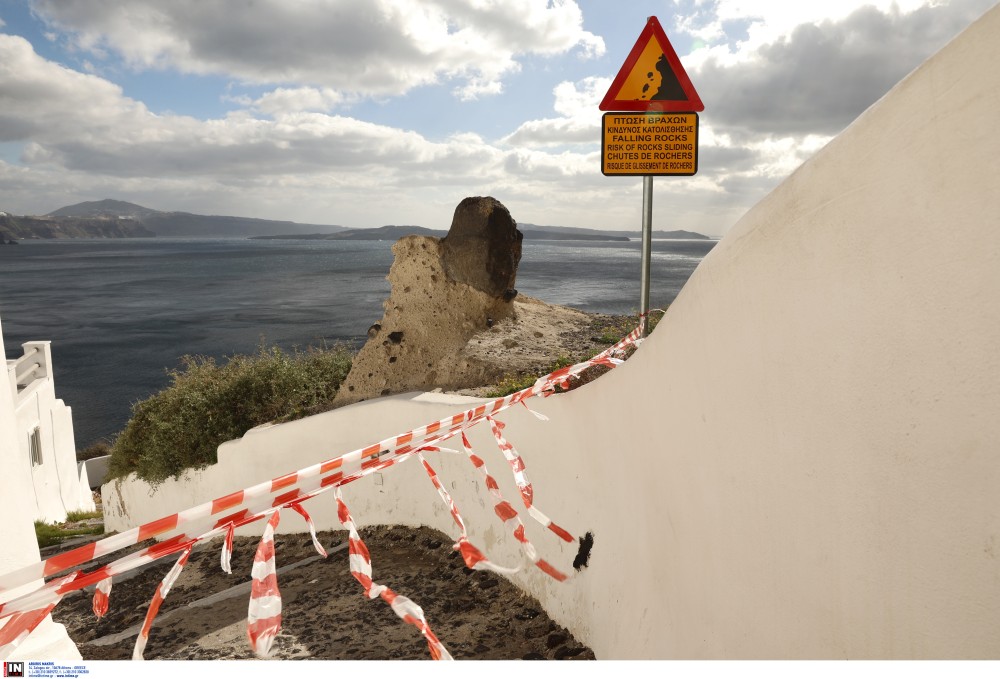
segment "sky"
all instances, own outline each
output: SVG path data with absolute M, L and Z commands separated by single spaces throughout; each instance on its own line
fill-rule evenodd
M 694 177 L 659 177 L 654 180 L 653 228 L 721 236 L 754 204 L 916 67 L 988 10 L 997 0 L 627 0 L 0 0 L 0 210 L 16 214 L 43 214 L 76 202 L 114 198 L 161 210 L 256 217 L 362 228 L 397 223 L 447 229 L 456 205 L 466 196 L 491 195 L 506 205 L 517 222 L 633 231 L 641 228 L 642 178 L 601 175 L 601 101 L 650 16 L 657 17 L 706 107 L 700 118 L 699 171 Z

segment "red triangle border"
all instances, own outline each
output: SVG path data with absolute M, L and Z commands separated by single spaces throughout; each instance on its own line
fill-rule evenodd
M 600 111 L 655 112 L 699 112 L 704 110 L 704 105 L 661 26 L 656 16 L 651 16 L 599 106 Z M 671 68 L 688 100 L 618 100 L 617 97 L 648 43 L 654 35 L 657 39 Z

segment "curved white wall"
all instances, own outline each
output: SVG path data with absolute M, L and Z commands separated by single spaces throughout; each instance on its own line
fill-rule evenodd
M 1000 9 L 993 10 L 899 85 L 744 217 L 703 262 L 655 333 L 629 362 L 590 386 L 534 405 L 553 419 L 540 423 L 522 408 L 508 414 L 506 435 L 524 455 L 539 507 L 571 531 L 595 533 L 590 567 L 562 586 L 531 570 L 515 578 L 602 658 L 1000 658 L 1000 130 Z M 222 448 L 220 465 L 232 470 L 267 455 L 266 468 L 286 472 L 462 408 L 396 398 L 361 404 L 300 423 L 260 430 Z M 349 487 L 344 493 L 358 523 L 429 524 L 456 534 L 449 517 L 417 464 L 409 463 Z M 472 528 L 473 539 L 501 564 L 516 557 L 468 465 L 460 456 L 441 454 L 432 458 Z M 208 486 L 161 512 L 138 515 L 150 503 L 139 495 L 130 500 L 135 523 L 235 490 L 240 477 L 207 471 L 228 484 Z M 516 498 L 507 467 L 484 430 L 472 437 L 512 503 Z M 530 532 L 545 556 L 562 567 L 574 557 L 539 530 Z M 310 507 L 321 526 L 336 527 L 329 498 L 316 498 Z M 292 516 L 281 528 L 296 529 L 302 522 Z

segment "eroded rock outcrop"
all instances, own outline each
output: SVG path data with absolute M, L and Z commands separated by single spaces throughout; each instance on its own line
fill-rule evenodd
M 393 245 L 394 262 L 388 276 L 392 294 L 384 303 L 384 317 L 369 329 L 369 339 L 354 360 L 353 365 L 334 402 L 339 405 L 389 394 L 417 390 L 471 386 L 484 379 L 484 366 L 459 355 L 471 337 L 513 314 L 513 298 L 507 291 L 512 289 L 520 256 L 521 235 L 506 208 L 493 198 L 467 198 L 458 206 L 448 237 L 406 236 Z
M 447 237 L 407 236 L 393 244 L 394 262 L 387 277 L 391 286 L 390 296 L 384 303 L 384 316 L 369 328 L 369 339 L 355 358 L 351 369 L 334 402 L 334 406 L 412 390 L 460 390 L 494 383 L 505 374 L 529 366 L 546 366 L 567 349 L 564 339 L 585 334 L 593 318 L 581 312 L 518 296 L 515 287 L 522 237 L 507 209 L 493 197 L 463 199 L 457 208 Z
M 480 198 L 465 198 L 456 209 L 451 227 L 446 237 L 441 240 L 443 267 L 450 280 L 467 284 L 494 297 L 502 297 L 508 301 L 516 296 L 515 284 L 517 269 L 521 256 L 522 235 L 506 207 L 492 197 Z

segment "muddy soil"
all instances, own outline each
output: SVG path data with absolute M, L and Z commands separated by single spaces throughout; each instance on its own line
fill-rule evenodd
M 427 528 L 375 527 L 360 531 L 371 553 L 374 580 L 415 601 L 423 610 L 432 629 L 455 659 L 594 659 L 593 653 L 547 616 L 538 603 L 497 574 L 467 570 L 447 535 Z M 426 642 L 415 627 L 402 622 L 381 599 L 369 600 L 349 571 L 346 545 L 346 531 L 319 533 L 320 541 L 330 554 L 326 560 L 316 554 L 308 534 L 280 535 L 275 538 L 278 580 L 283 602 L 282 629 L 273 646 L 273 659 L 389 660 L 430 658 Z M 254 659 L 246 634 L 250 571 L 258 539 L 236 538 L 234 545 L 231 576 L 220 570 L 220 539 L 195 551 L 162 606 L 154 624 L 144 655 L 145 659 Z M 176 559 L 170 556 L 131 577 L 114 582 L 108 614 L 98 621 L 91 610 L 92 588 L 70 594 L 52 611 L 55 621 L 64 624 L 85 660 L 130 659 L 136 636 L 156 587 Z M 216 594 L 242 584 L 244 589 L 229 596 Z

